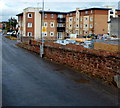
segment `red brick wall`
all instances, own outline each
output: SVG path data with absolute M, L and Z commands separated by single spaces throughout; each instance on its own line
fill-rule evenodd
M 119 53 L 115 53 L 106 51 L 97 51 L 90 49 L 84 48 L 83 46 L 70 44 L 66 45 L 66 46 L 51 42 L 45 42 L 44 45 L 44 56 L 48 58 L 54 60 L 52 61 L 58 62 L 62 64 L 65 64 L 75 69 L 80 70 L 80 72 L 88 75 L 89 76 L 90 76 L 101 79 L 107 82 L 108 83 L 112 84 L 113 82 L 113 76 L 119 74 L 120 76 L 120 73 L 118 73 L 116 72 L 120 70 L 119 62 L 120 64 L 120 57 Z M 26 49 L 39 53 L 39 48 L 40 42 L 33 41 L 32 40 L 31 45 L 32 46 L 28 45 L 28 48 L 26 44 L 25 47 Z
M 46 57 L 62 64 L 67 64 L 65 65 L 71 66 L 71 67 L 81 71 L 86 74 L 92 76 L 96 78 L 99 78 L 103 80 L 109 82 L 107 83 L 112 83 L 113 81 L 113 76 L 119 73 L 115 73 L 119 70 L 120 70 L 119 64 L 120 62 L 120 58 L 118 59 L 117 57 L 111 56 L 113 57 L 109 56 L 106 56 L 98 54 L 96 54 L 92 52 L 88 51 L 81 47 L 79 47 L 83 49 L 81 51 L 73 50 L 69 48 L 71 47 L 65 48 L 53 48 L 49 46 L 46 46 L 45 49 L 45 57 Z

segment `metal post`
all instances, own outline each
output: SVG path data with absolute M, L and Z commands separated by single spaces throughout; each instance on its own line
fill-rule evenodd
M 40 56 L 42 59 L 44 52 L 43 39 L 43 33 L 42 29 L 44 26 L 44 0 L 42 2 L 42 20 L 41 33 L 41 39 L 40 52 Z

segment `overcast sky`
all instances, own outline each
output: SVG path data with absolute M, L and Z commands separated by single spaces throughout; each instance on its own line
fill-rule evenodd
M 45 10 L 51 9 L 49 10 L 64 11 L 68 11 L 75 10 L 77 8 L 82 8 L 97 7 L 111 6 L 115 6 L 117 9 L 118 3 L 119 0 L 44 0 L 45 2 Z M 13 17 L 17 18 L 16 15 L 17 14 L 22 12 L 24 8 L 31 7 L 42 7 L 42 0 L 0 0 L 0 21 L 6 21 L 11 17 Z

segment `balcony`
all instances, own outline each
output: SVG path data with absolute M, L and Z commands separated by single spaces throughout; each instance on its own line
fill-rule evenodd
M 65 27 L 57 27 L 57 32 L 65 32 Z
M 65 23 L 66 19 L 64 18 L 57 18 L 57 22 L 60 23 Z

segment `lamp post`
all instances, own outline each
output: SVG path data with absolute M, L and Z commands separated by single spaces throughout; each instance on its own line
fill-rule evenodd
M 42 59 L 44 52 L 43 39 L 43 33 L 44 21 L 44 0 L 42 2 L 42 21 L 41 34 L 41 39 L 40 52 L 40 56 Z

